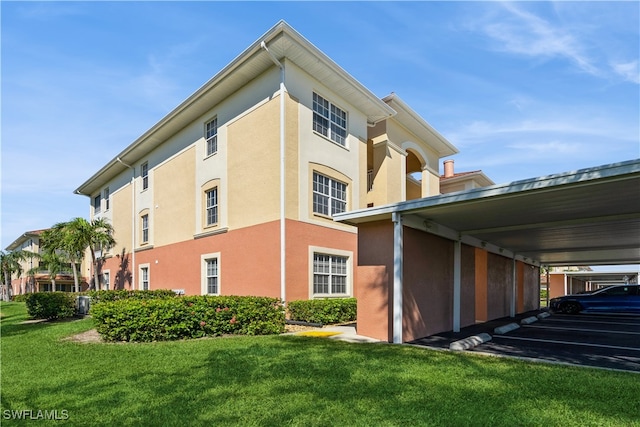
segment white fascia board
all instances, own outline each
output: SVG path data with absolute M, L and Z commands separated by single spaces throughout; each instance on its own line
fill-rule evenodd
M 624 179 L 630 175 L 640 174 L 640 159 L 633 160 L 573 171 L 513 182 L 434 196 L 391 204 L 382 206 L 357 210 L 334 215 L 335 220 L 353 223 L 372 221 L 379 217 L 391 216 L 394 211 L 405 214 L 415 212 L 432 207 L 455 203 L 468 202 L 497 197 L 508 197 L 531 191 L 551 191 L 558 187 L 568 185 L 588 185 L 592 182 L 607 178 L 614 179 Z
M 413 123 L 409 123 L 400 119 L 400 115 L 396 116 L 396 120 L 405 127 L 409 129 L 418 136 L 426 140 L 430 136 L 435 138 L 441 145 L 440 147 L 432 147 L 438 149 L 438 153 L 441 158 L 459 153 L 458 149 L 442 135 L 437 131 L 423 118 L 396 94 L 393 93 L 383 98 L 386 103 L 390 103 L 393 109 L 408 116 Z

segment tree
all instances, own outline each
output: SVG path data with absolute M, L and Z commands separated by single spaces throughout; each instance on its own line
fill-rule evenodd
M 68 222 L 57 223 L 51 228 L 43 232 L 41 238 L 41 244 L 44 249 L 49 252 L 54 251 L 62 251 L 71 264 L 74 280 L 74 291 L 79 293 L 79 277 L 77 269 L 77 265 L 81 263 L 84 258 L 85 249 L 88 245 L 86 239 L 80 238 L 81 233 L 76 230 L 81 230 L 84 226 L 83 222 L 88 222 L 82 218 L 76 218 Z
M 44 267 L 48 272 L 52 287 L 52 292 L 56 292 L 56 278 L 59 273 L 64 269 L 66 263 L 66 259 L 60 254 L 54 250 L 48 250 L 39 258 L 41 259 L 40 266 L 36 268 L 32 269 L 34 273 L 40 269 L 40 268 Z
M 13 273 L 21 274 L 23 269 L 21 263 L 31 258 L 38 258 L 39 255 L 29 251 L 21 250 L 6 252 L 0 250 L 0 272 L 2 276 L 2 287 L 1 292 L 2 296 L 2 300 L 7 301 L 10 299 L 11 280 Z
M 94 280 L 93 285 L 94 289 L 98 290 L 100 264 L 96 252 L 96 248 L 105 251 L 114 246 L 116 242 L 113 236 L 114 230 L 111 224 L 105 218 L 100 218 L 89 221 L 83 218 L 76 218 L 67 224 L 66 231 L 69 241 L 73 242 L 73 248 L 82 248 L 82 252 L 88 247 L 90 251 L 92 262 Z

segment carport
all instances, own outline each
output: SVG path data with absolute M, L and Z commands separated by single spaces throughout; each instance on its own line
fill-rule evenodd
M 459 331 L 461 326 L 539 308 L 539 266 L 640 264 L 640 159 L 629 161 L 476 189 L 337 214 L 334 219 L 358 226 L 358 333 L 396 343 L 404 342 L 446 330 Z
M 638 283 L 638 273 L 637 266 L 634 272 L 632 269 L 623 269 L 619 271 L 567 271 L 547 274 L 546 281 L 548 285 L 549 293 L 549 299 L 560 296 L 594 290 L 614 284 Z

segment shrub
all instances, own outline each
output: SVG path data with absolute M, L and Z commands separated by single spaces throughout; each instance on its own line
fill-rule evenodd
M 141 300 L 156 299 L 171 298 L 176 297 L 176 293 L 174 291 L 165 289 L 159 290 L 107 290 L 89 291 L 83 294 L 90 297 L 93 305 L 101 302 L 121 300 L 124 299 L 134 299 Z
M 184 296 L 186 297 L 155 299 L 124 299 L 102 302 L 93 306 L 91 311 L 97 330 L 106 341 L 127 341 L 146 342 L 231 334 L 262 335 L 284 333 L 284 312 L 278 299 L 262 297 L 218 296 Z
M 43 292 L 41 293 L 35 293 L 27 294 L 25 301 L 28 314 L 33 318 L 42 319 L 51 319 L 73 317 L 75 312 L 75 295 L 70 293 L 62 292 Z
M 12 301 L 15 302 L 26 302 L 27 296 L 30 294 L 18 294 L 20 295 L 15 295 L 12 297 Z
M 325 299 L 292 301 L 288 303 L 288 311 L 291 320 L 310 322 L 314 323 L 331 324 L 355 321 L 357 313 L 357 300 L 354 298 L 330 298 Z

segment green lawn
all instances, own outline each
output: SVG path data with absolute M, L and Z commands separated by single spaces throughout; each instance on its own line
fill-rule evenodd
M 289 336 L 233 337 L 144 344 L 91 344 L 60 341 L 66 337 L 92 328 L 91 320 L 21 324 L 27 317 L 23 303 L 3 303 L 1 330 L 1 425 L 156 426 L 296 425 L 301 426 L 407 426 L 422 425 L 447 426 L 640 426 L 640 375 L 625 373 L 533 363 L 459 353 L 432 351 L 409 346 L 378 344 L 354 344 L 326 339 Z M 61 421 L 6 420 L 12 410 L 31 410 L 34 418 L 38 410 L 57 411 Z

